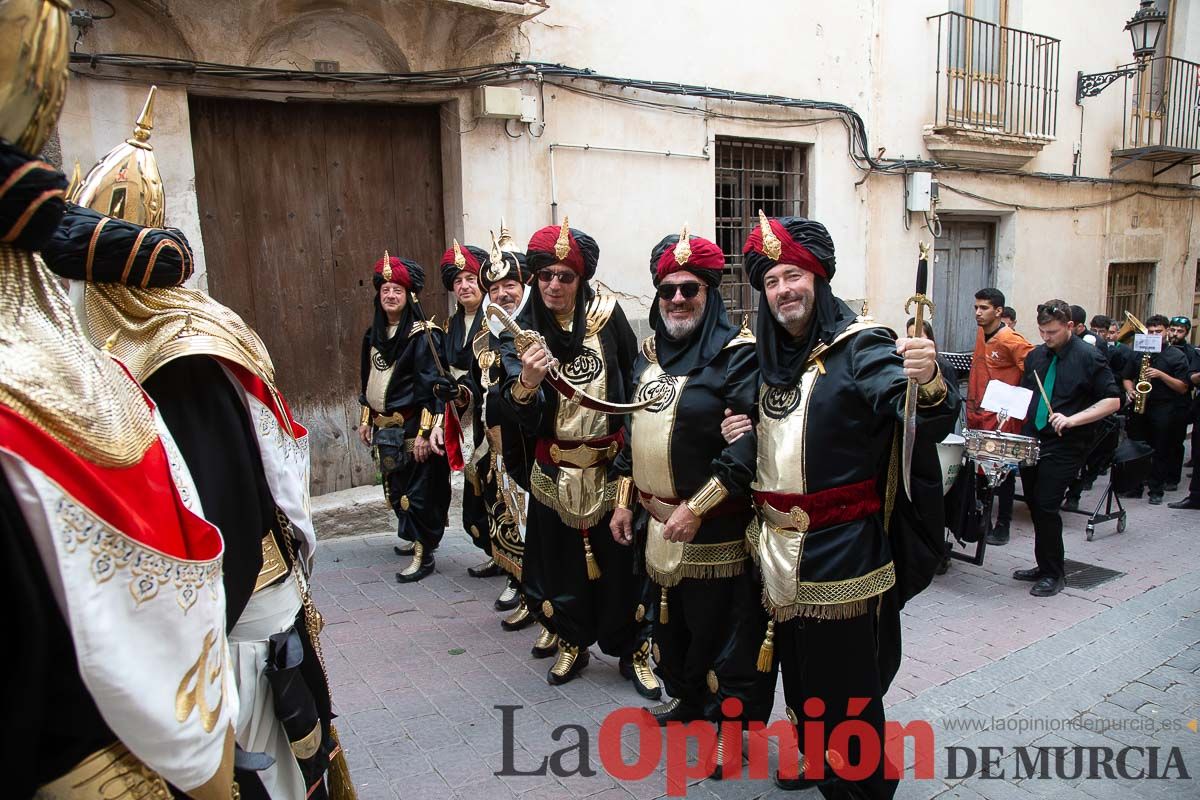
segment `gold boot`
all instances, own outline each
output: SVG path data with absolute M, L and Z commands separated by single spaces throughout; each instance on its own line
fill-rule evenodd
M 520 630 L 532 624 L 535 620 L 534 616 L 529 610 L 523 598 L 521 596 L 518 606 L 514 612 L 501 621 L 501 628 L 507 631 L 515 631 Z
M 401 583 L 417 582 L 434 571 L 434 559 L 431 554 L 427 555 L 422 543 L 418 542 L 414 544 L 412 561 L 404 570 L 396 574 L 397 581 Z
M 588 649 L 570 645 L 560 640 L 559 645 L 558 656 L 547 675 L 549 685 L 559 685 L 567 683 L 575 677 L 586 667 L 590 660 L 590 655 Z
M 558 638 L 557 634 L 553 633 L 543 626 L 538 636 L 532 649 L 532 655 L 536 658 L 548 658 L 556 653 L 558 645 Z
M 662 695 L 661 685 L 649 664 L 651 646 L 649 641 L 643 641 L 639 647 L 629 656 L 622 658 L 619 663 L 619 670 L 622 676 L 634 683 L 635 689 L 641 696 L 651 700 L 661 699 Z

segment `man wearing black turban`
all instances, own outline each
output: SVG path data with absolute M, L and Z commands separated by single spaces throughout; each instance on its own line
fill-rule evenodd
M 778 648 L 790 721 L 818 719 L 827 738 L 851 713 L 876 730 L 879 754 L 884 740 L 883 696 L 900 663 L 900 606 L 930 582 L 942 553 L 943 503 L 936 445 L 952 429 L 961 405 L 957 390 L 938 373 L 935 346 L 927 339 L 896 338 L 891 331 L 853 313 L 830 289 L 835 263 L 833 242 L 823 224 L 802 218 L 769 219 L 760 212 L 760 224 L 750 235 L 743 250 L 750 283 L 761 292 L 756 347 L 762 373 L 757 424 L 745 417 L 732 418 L 723 427 L 729 440 L 750 429 L 757 434 L 757 471 L 752 493 L 759 524 L 747 532 L 748 545 L 763 574 L 763 601 L 771 617 L 760 654 L 760 668 L 769 664 Z M 881 758 L 869 775 L 848 788 L 839 773 L 847 766 L 862 764 L 862 742 L 852 737 L 844 753 L 828 740 L 817 749 L 800 736 L 800 776 L 777 774 L 777 782 L 786 789 L 818 785 L 825 797 L 892 797 L 901 767 Z M 920 384 L 911 504 L 899 485 L 901 426 L 909 377 Z
M 755 669 L 759 638 L 766 621 L 756 581 L 750 577 L 743 540 L 753 513 L 748 491 L 754 474 L 756 436 L 751 432 L 729 445 L 721 436 L 719 423 L 727 409 L 751 415 L 757 398 L 758 378 L 753 335 L 730 323 L 718 288 L 726 261 L 720 248 L 704 237 L 681 236 L 667 236 L 653 249 L 649 270 L 658 294 L 650 313 L 655 334 L 644 341 L 634 367 L 636 400 L 649 399 L 658 391 L 660 400 L 631 414 L 628 443 L 614 466 L 621 476 L 611 525 L 614 537 L 624 545 L 633 542 L 633 493 L 649 515 L 643 547 L 646 573 L 658 585 L 654 631 L 658 669 L 672 700 L 650 710 L 659 722 L 734 719 L 766 723 L 771 711 L 776 674 Z M 723 714 L 722 703 L 732 697 L 742 711 Z M 714 770 L 722 765 L 723 741 L 710 761 Z
M 442 330 L 423 316 L 416 297 L 424 286 L 424 269 L 414 261 L 386 255 L 374 264 L 375 312 L 373 324 L 363 338 L 361 366 L 361 413 L 359 435 L 364 444 L 375 448 L 386 496 L 398 519 L 397 535 L 403 542 L 394 548 L 398 555 L 412 554 L 410 565 L 395 575 L 399 583 L 418 582 L 435 570 L 434 555 L 447 526 L 450 497 L 449 467 L 444 453 L 442 419 L 444 401 L 435 396 L 435 386 L 442 386 L 434 351 L 442 347 Z
M 613 541 L 607 530 L 615 489 L 608 476 L 610 463 L 621 448 L 623 416 L 605 414 L 568 401 L 542 380 L 556 361 L 563 379 L 576 389 L 610 402 L 627 403 L 631 392 L 631 370 L 638 343 L 622 309 L 613 296 L 595 292 L 588 283 L 596 271 L 599 249 L 593 238 L 564 222 L 561 226 L 549 226 L 533 234 L 527 249 L 527 264 L 536 277 L 521 324 L 544 337 L 545 343 L 524 343 L 519 355 L 511 334 L 503 336 L 504 381 L 500 395 L 525 433 L 535 439 L 535 456 L 529 476 L 531 492 L 522 580 L 530 607 L 544 626 L 559 637 L 557 658 L 546 679 L 553 685 L 567 683 L 589 663 L 588 647 L 597 641 L 604 653 L 620 657 L 626 676 L 636 679 L 631 666 L 635 648 L 637 589 L 630 552 Z M 545 650 L 535 650 L 535 655 L 551 655 Z

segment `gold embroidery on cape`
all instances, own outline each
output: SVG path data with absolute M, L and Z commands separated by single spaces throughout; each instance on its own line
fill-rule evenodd
M 269 586 L 288 573 L 288 566 L 282 555 L 277 543 L 273 532 L 269 531 L 262 539 L 262 566 L 256 580 L 252 593 L 256 593 L 262 589 Z
M 604 327 L 611 317 L 617 303 L 615 295 L 598 291 L 588 304 L 586 311 L 586 317 L 585 338 L 597 335 Z
M 0 360 L 0 404 L 7 406 L 71 452 L 96 465 L 107 468 L 123 468 L 137 464 L 159 438 L 152 414 L 140 391 L 108 356 L 90 346 L 57 279 L 44 265 L 38 256 L 0 243 L 0 342 L 4 347 L 4 358 Z
M 224 664 L 224 644 L 218 640 L 216 629 L 210 629 L 205 635 L 199 656 L 180 681 L 176 696 L 176 720 L 181 724 L 186 722 L 194 709 L 198 709 L 200 723 L 206 733 L 211 733 L 217 724 L 225 697 Z M 209 705 L 208 686 L 218 685 L 218 693 L 215 706 Z
M 59 536 L 65 551 L 72 554 L 82 545 L 86 545 L 92 556 L 89 572 L 96 583 L 106 583 L 118 573 L 127 570 L 129 574 L 128 590 L 138 606 L 156 597 L 164 586 L 175 586 L 177 603 L 186 614 L 199 598 L 200 593 L 206 586 L 215 600 L 221 576 L 221 557 L 206 561 L 187 561 L 175 558 L 134 540 L 111 527 L 64 493 L 57 504 L 54 519 L 55 535 Z

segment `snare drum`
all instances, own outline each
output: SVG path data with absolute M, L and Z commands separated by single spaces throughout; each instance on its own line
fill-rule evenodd
M 948 493 L 952 487 L 962 466 L 966 446 L 964 437 L 956 434 L 950 434 L 943 441 L 938 443 L 937 449 L 941 470 L 944 495 Z
M 966 449 L 971 458 L 978 461 L 992 461 L 1017 466 L 1022 465 L 1031 466 L 1037 463 L 1040 448 L 1037 438 L 994 431 L 968 429 L 964 431 Z

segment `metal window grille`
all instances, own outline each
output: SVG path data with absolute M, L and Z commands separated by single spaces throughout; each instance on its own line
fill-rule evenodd
M 1153 298 L 1154 263 L 1120 263 L 1109 265 L 1106 307 L 1106 313 L 1111 319 L 1124 321 L 1124 311 L 1129 311 L 1143 322 L 1149 316 Z
M 807 208 L 807 188 L 805 164 L 805 148 L 791 144 L 718 137 L 717 142 L 717 161 L 715 187 L 716 242 L 725 254 L 726 266 L 721 288 L 731 319 L 739 323 L 744 315 L 753 320 L 757 307 L 757 294 L 749 284 L 743 265 L 742 247 L 752 227 L 758 224 L 758 209 L 773 217 L 805 216 Z

